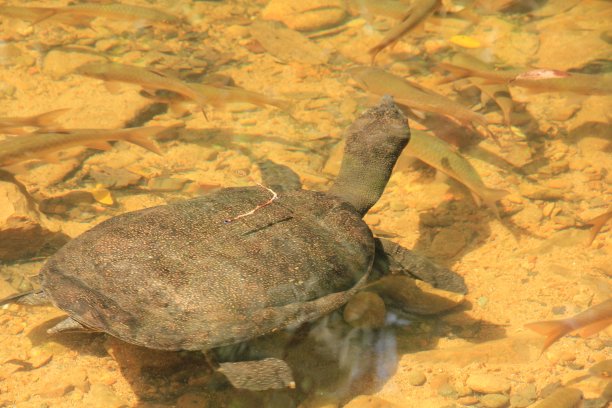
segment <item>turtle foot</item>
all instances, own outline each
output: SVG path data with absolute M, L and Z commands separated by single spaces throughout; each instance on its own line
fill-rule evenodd
M 467 293 L 467 287 L 463 277 L 447 268 L 439 266 L 424 256 L 416 253 L 386 239 L 378 238 L 376 245 L 376 261 L 378 268 L 383 276 L 388 275 L 407 275 L 426 282 L 435 288 L 457 293 L 463 294 Z

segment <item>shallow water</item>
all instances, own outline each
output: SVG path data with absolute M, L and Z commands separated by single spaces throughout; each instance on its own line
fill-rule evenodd
M 469 161 L 487 187 L 509 191 L 496 204 L 501 219 L 486 205 L 479 206 L 467 187 L 412 157 L 410 143 L 399 159 L 382 197 L 363 219 L 377 236 L 386 237 L 463 276 L 469 291 L 457 308 L 427 316 L 407 312 L 388 302 L 383 328 L 357 329 L 344 322 L 341 309 L 298 331 L 283 331 L 245 345 L 218 350 L 219 359 L 257 359 L 272 355 L 284 358 L 293 370 L 297 388 L 260 392 L 236 390 L 196 352 L 169 352 L 136 347 L 101 333 L 45 333 L 66 315 L 55 308 L 8 304 L 0 309 L 0 407 L 394 407 L 529 406 L 563 384 L 580 389 L 591 407 L 606 406 L 601 396 L 608 380 L 587 375 L 589 366 L 611 357 L 610 327 L 588 338 L 565 336 L 540 355 L 544 337 L 523 327 L 529 322 L 570 317 L 610 298 L 612 269 L 610 225 L 604 225 L 591 244 L 589 221 L 609 210 L 612 194 L 610 106 L 612 101 L 603 76 L 610 75 L 610 1 L 536 1 L 450 2 L 376 57 L 375 66 L 447 97 L 484 116 L 490 134 L 455 117 L 443 103 L 435 112 L 407 111 L 410 126 L 448 141 Z M 345 128 L 379 99 L 375 85 L 364 91 L 349 69 L 371 64 L 369 52 L 398 21 L 398 12 L 407 8 L 401 1 L 200 1 L 132 0 L 129 4 L 156 8 L 187 20 L 181 26 L 110 14 L 88 21 L 58 15 L 32 24 L 34 10 L 17 15 L 0 5 L 0 118 L 31 116 L 67 107 L 48 129 L 116 129 L 150 125 L 169 128 L 156 137 L 162 156 L 122 140 L 98 150 L 80 146 L 59 150 L 58 155 L 35 154 L 19 168 L 6 167 L 0 180 L 0 298 L 39 287 L 36 275 L 46 259 L 67 242 L 111 216 L 204 195 L 225 187 L 251 186 L 262 181 L 259 162 L 268 159 L 293 169 L 306 189 L 327 191 L 340 169 Z M 113 84 L 73 72 L 84 63 L 103 64 L 106 60 L 170 73 L 190 83 L 230 84 L 289 103 L 288 109 L 224 100 L 222 95 L 203 113 L 196 103 L 168 108 L 168 94 L 150 99 L 139 84 Z M 499 67 L 522 69 L 547 68 L 540 74 L 556 77 L 589 74 L 601 92 L 566 92 L 555 86 L 540 92 L 506 83 L 497 84 L 512 103 L 511 132 L 500 108 L 486 93 L 483 79 L 454 79 L 440 64 L 461 51 Z M 62 7 L 62 1 L 9 1 L 11 7 Z M 37 126 L 3 129 L 1 139 L 26 138 Z M 277 18 L 298 31 L 267 23 Z M 296 11 L 278 8 L 295 3 Z

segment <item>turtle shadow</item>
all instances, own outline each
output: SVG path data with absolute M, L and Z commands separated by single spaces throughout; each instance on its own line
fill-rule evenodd
M 129 344 L 105 334 L 88 332 L 47 334 L 47 330 L 63 320 L 64 316 L 56 317 L 34 327 L 27 334 L 34 347 L 50 341 L 58 343 L 80 354 L 106 358 L 110 355 L 118 367 L 118 374 L 125 379 L 138 399 L 137 407 L 194 406 L 231 407 L 283 407 L 319 407 L 325 402 L 343 404 L 357 396 L 377 392 L 395 375 L 403 355 L 436 349 L 440 338 L 468 336 L 488 323 L 474 320 L 463 312 L 471 307 L 467 304 L 453 311 L 453 320 L 449 323 L 444 315 L 414 318 L 392 309 L 388 314 L 387 325 L 380 329 L 356 329 L 345 323 L 341 312 L 337 311 L 315 322 L 292 331 L 287 330 L 252 340 L 247 343 L 215 349 L 215 357 L 220 361 L 239 361 L 275 357 L 285 359 L 292 369 L 297 387 L 293 389 L 258 391 L 239 390 L 232 387 L 222 374 L 214 371 L 208 364 L 204 354 L 198 351 L 168 351 L 154 350 Z M 492 339 L 489 331 L 487 340 Z

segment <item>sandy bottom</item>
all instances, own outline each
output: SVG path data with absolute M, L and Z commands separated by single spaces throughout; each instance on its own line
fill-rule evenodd
M 294 370 L 298 387 L 294 390 L 252 392 L 235 390 L 195 352 L 162 352 L 132 346 L 103 334 L 46 334 L 47 330 L 66 314 L 54 308 L 7 305 L 0 309 L 0 407 L 338 407 L 396 407 L 412 408 L 529 406 L 562 384 L 580 388 L 591 407 L 606 406 L 600 397 L 608 381 L 587 375 L 590 366 L 611 357 L 611 328 L 587 338 L 566 336 L 540 355 L 543 337 L 524 328 L 528 322 L 569 317 L 611 297 L 612 239 L 607 225 L 588 246 L 589 229 L 585 222 L 609 210 L 612 194 L 609 112 L 610 96 L 549 92 L 534 94 L 511 88 L 517 124 L 514 136 L 508 133 L 497 105 L 480 101 L 477 89 L 435 83 L 442 77 L 433 64 L 458 47 L 447 40 L 454 34 L 465 34 L 470 23 L 452 15 L 433 17 L 418 34 L 379 54 L 378 65 L 485 113 L 502 145 L 481 141 L 467 129 L 434 114 L 425 122 L 444 122 L 447 140 L 462 140 L 463 150 L 488 187 L 510 191 L 499 203 L 501 221 L 486 207 L 478 207 L 467 189 L 403 153 L 383 196 L 364 219 L 375 233 L 413 249 L 463 276 L 469 289 L 464 302 L 446 314 L 427 317 L 389 314 L 383 330 L 356 330 L 342 322 L 340 313 L 329 316 L 295 341 L 286 334 L 257 342 L 252 348 L 282 350 Z M 369 64 L 368 51 L 397 20 L 354 16 L 312 41 L 327 57 L 285 54 L 254 39 L 245 15 L 258 16 L 266 1 L 189 2 L 131 1 L 189 17 L 192 28 L 139 28 L 130 23 L 98 19 L 83 28 L 49 20 L 33 26 L 23 20 L 0 17 L 0 117 L 28 116 L 60 108 L 70 109 L 56 120 L 63 129 L 90 129 L 182 125 L 157 138 L 163 157 L 126 142 L 115 142 L 112 149 L 102 152 L 79 147 L 62 153 L 59 162 L 34 162 L 15 172 L 44 212 L 31 210 L 24 195 L 10 182 L 0 181 L 1 213 L 0 242 L 7 260 L 0 261 L 0 297 L 31 289 L 43 260 L 61 244 L 39 242 L 44 234 L 69 240 L 110 216 L 200 195 L 217 188 L 251 185 L 260 178 L 256 162 L 267 158 L 298 172 L 305 189 L 324 190 L 330 187 L 341 161 L 343 131 L 371 102 L 344 70 L 353 64 Z M 472 54 L 489 54 L 505 65 L 548 67 L 564 71 L 611 57 L 596 16 L 611 10 L 609 2 L 595 1 L 541 16 L 526 29 L 519 29 L 521 18 L 499 13 L 482 17 L 478 26 L 466 32 L 483 43 Z M 183 117 L 140 95 L 139 85 L 124 84 L 111 94 L 102 81 L 69 73 L 76 65 L 106 58 L 122 63 L 171 70 L 196 82 L 221 74 L 245 89 L 290 101 L 290 111 L 235 102 L 208 109 L 206 119 L 195 104 L 187 106 L 192 112 Z M 11 2 L 15 6 L 64 6 L 60 1 Z M 280 44 L 281 50 L 299 46 L 290 41 Z

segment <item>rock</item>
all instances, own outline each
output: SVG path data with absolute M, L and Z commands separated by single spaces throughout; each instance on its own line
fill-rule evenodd
M 129 171 L 123 168 L 114 168 L 106 166 L 93 166 L 89 172 L 89 175 L 99 184 L 107 188 L 114 188 L 121 189 L 138 183 L 142 178 L 142 176 Z
M 480 401 L 474 396 L 466 396 L 457 399 L 457 403 L 468 406 L 477 404 Z
M 91 388 L 88 393 L 84 396 L 83 400 L 84 406 L 92 408 L 118 408 L 126 406 L 122 401 L 109 386 L 102 384 L 92 384 Z
M 443 382 L 437 389 L 437 393 L 441 396 L 446 398 L 457 399 L 458 397 L 458 392 L 454 386 L 447 382 Z
M 384 326 L 386 315 L 386 309 L 383 301 L 377 294 L 370 292 L 364 291 L 358 293 L 350 299 L 344 308 L 343 314 L 344 320 L 352 326 L 358 328 L 379 328 Z
M 262 17 L 267 20 L 273 20 L 282 22 L 292 29 L 300 31 L 312 31 L 330 27 L 337 25 L 343 21 L 346 16 L 345 3 L 341 0 L 271 0 L 262 12 Z
M 106 61 L 103 57 L 91 54 L 76 52 L 70 52 L 59 50 L 51 50 L 45 57 L 43 63 L 43 72 L 48 75 L 53 79 L 57 80 L 73 72 L 78 67 L 86 63 L 93 62 L 102 62 Z
M 408 374 L 407 378 L 409 383 L 414 386 L 420 386 L 426 383 L 427 379 L 423 371 L 419 370 L 413 370 Z
M 524 182 L 519 185 L 519 191 L 522 196 L 532 199 L 547 200 L 558 200 L 563 198 L 563 191 L 542 186 L 534 184 Z
M 25 53 L 18 47 L 10 43 L 2 42 L 0 45 L 0 66 L 30 66 L 34 65 L 35 61 L 35 57 L 29 54 Z
M 63 371 L 61 376 L 43 376 L 41 380 L 37 384 L 36 389 L 40 390 L 39 395 L 44 398 L 59 398 L 76 389 L 82 391 L 86 391 L 89 386 L 87 379 L 87 373 L 83 368 L 73 367 Z M 102 405 L 95 405 L 95 407 L 103 407 Z M 104 407 L 107 408 L 112 406 L 109 405 Z M 86 405 L 89 406 L 94 407 L 94 405 Z
M 505 393 L 510 390 L 510 383 L 504 378 L 495 375 L 484 373 L 480 374 L 476 373 L 469 376 L 466 382 L 466 385 L 476 392 L 480 392 L 486 394 L 492 394 Z
M 43 347 L 35 347 L 30 350 L 30 357 L 28 361 L 31 364 L 32 368 L 39 368 L 43 366 L 48 363 L 52 358 L 54 354 L 47 350 Z
M 421 315 L 430 315 L 440 313 L 451 309 L 462 303 L 465 297 L 464 295 L 435 288 L 429 284 L 423 281 L 414 279 L 407 276 L 393 275 L 382 277 L 370 286 L 371 290 L 381 294 L 383 298 L 388 299 L 403 310 Z
M 510 398 L 510 406 L 514 408 L 523 408 L 527 407 L 532 404 L 534 400 L 526 398 L 525 396 L 521 395 L 512 395 Z
M 60 232 L 58 227 L 51 222 L 34 211 L 27 197 L 20 191 L 19 187 L 12 183 L 0 181 L 0 260 L 13 260 L 20 259 L 35 255 L 43 249 L 60 248 L 69 238 Z
M 365 395 L 361 395 L 353 399 L 343 407 L 346 408 L 399 408 L 399 405 L 390 402 L 381 398 L 374 396 Z
M 507 406 L 509 399 L 506 395 L 500 394 L 487 394 L 480 398 L 480 401 L 483 407 L 490 408 L 501 408 Z

